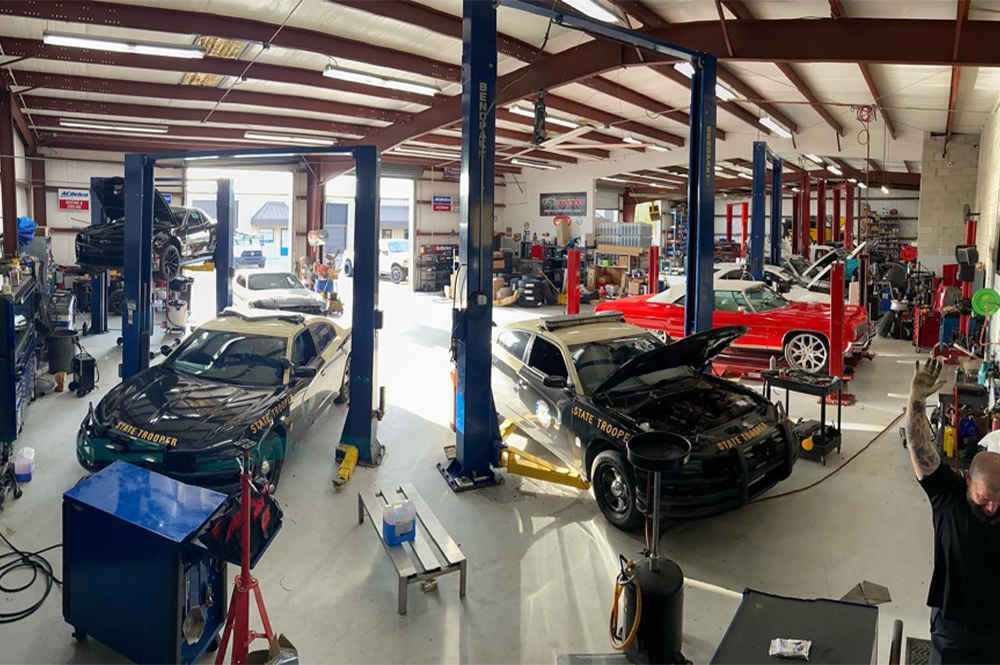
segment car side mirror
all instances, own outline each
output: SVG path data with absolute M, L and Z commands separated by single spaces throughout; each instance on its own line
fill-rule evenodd
M 317 371 L 316 367 L 305 365 L 294 367 L 292 377 L 297 379 L 306 378 L 313 378 L 317 375 Z
M 747 308 L 744 306 L 739 306 L 737 311 L 740 313 L 745 314 L 747 313 Z
M 566 377 L 555 375 L 548 375 L 543 380 L 543 386 L 547 388 L 559 389 L 566 388 L 568 384 Z

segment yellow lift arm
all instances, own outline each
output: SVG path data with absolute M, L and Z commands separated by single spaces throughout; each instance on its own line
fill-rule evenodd
M 589 482 L 585 481 L 579 473 L 565 467 L 557 466 L 545 460 L 512 446 L 506 445 L 501 450 L 500 465 L 510 473 L 588 491 L 591 486 Z M 505 441 L 516 428 L 516 422 L 509 420 L 505 420 L 500 427 L 501 438 Z

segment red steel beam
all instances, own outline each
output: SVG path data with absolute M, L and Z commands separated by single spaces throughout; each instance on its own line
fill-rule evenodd
M 628 132 L 634 132 L 655 140 L 678 146 L 684 146 L 684 138 L 645 124 L 623 118 L 614 114 L 594 109 L 564 97 L 549 93 L 545 98 L 547 106 L 568 113 L 598 121 L 602 123 L 614 125 L 619 129 Z
M 645 28 L 657 28 L 668 23 L 640 0 L 611 0 L 614 4 L 629 15 L 641 22 Z
M 720 25 L 726 45 L 729 57 L 734 57 L 734 52 L 732 42 L 729 35 L 721 0 L 714 0 L 719 18 Z
M 22 70 L 18 70 L 16 74 L 19 85 L 36 89 L 65 90 L 127 96 L 218 102 L 226 91 L 219 88 L 191 85 L 172 84 L 59 74 Z M 408 121 L 413 114 L 387 109 L 339 102 L 313 97 L 248 91 L 235 89 L 229 91 L 225 98 L 226 103 L 241 104 L 277 109 L 292 109 L 352 117 L 381 122 Z
M 46 180 L 45 159 L 32 159 L 27 163 L 29 164 L 31 184 L 31 215 L 35 222 L 40 226 L 47 226 Z M 38 156 L 33 151 L 30 156 Z
M 32 95 L 25 95 L 24 99 L 29 110 L 84 114 L 102 116 L 120 116 L 167 120 L 202 121 L 206 110 L 146 104 L 110 103 Z M 305 118 L 256 113 L 225 111 L 215 111 L 211 118 L 211 123 L 266 126 L 278 131 L 284 128 L 293 128 L 322 133 L 342 133 L 356 136 L 363 135 L 372 128 L 366 126 L 349 124 L 311 118 Z
M 943 153 L 946 154 L 954 125 L 961 74 L 961 68 L 957 65 L 952 67 L 948 103 L 948 111 L 946 120 L 945 139 Z M 963 27 L 967 20 L 970 6 L 969 0 L 959 0 L 957 6 L 952 56 L 953 60 L 957 61 L 960 52 Z
M 597 91 L 664 117 L 675 121 L 687 127 L 690 123 L 690 116 L 685 112 L 673 109 L 668 105 L 652 98 L 619 85 L 615 82 L 598 76 L 581 82 L 586 86 Z M 718 131 L 717 135 L 719 139 L 725 139 L 724 132 Z
M 70 48 L 46 45 L 41 41 L 0 35 L 0 42 L 6 55 L 27 57 L 64 62 L 75 62 L 119 68 L 134 68 L 181 73 L 194 72 L 239 78 L 243 75 L 247 62 L 223 58 L 184 59 L 132 54 L 116 53 L 98 50 Z M 392 100 L 429 106 L 444 96 L 433 97 L 365 84 L 343 81 L 326 77 L 319 71 L 296 67 L 255 63 L 252 70 L 252 78 L 279 83 L 290 83 L 317 88 L 322 88 Z
M 745 109 L 734 101 L 725 101 L 717 99 L 716 101 L 718 109 L 728 112 L 738 119 L 767 135 L 772 135 L 771 130 L 764 126 L 759 124 L 758 116 Z M 682 74 L 678 72 L 671 66 L 661 66 L 659 67 L 649 67 L 650 70 L 662 76 L 679 84 L 687 89 L 690 89 L 690 80 Z
M 332 57 L 346 59 L 450 81 L 460 81 L 460 66 L 405 52 L 340 37 L 324 32 L 225 15 L 165 8 L 161 6 L 145 6 L 92 1 L 56 2 L 39 2 L 32 0 L 5 0 L 0 6 L 0 15 L 15 16 L 53 21 L 191 35 L 209 35 L 313 52 Z

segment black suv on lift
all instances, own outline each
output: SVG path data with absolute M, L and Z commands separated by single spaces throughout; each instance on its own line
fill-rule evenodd
M 216 221 L 198 208 L 168 205 L 160 191 L 155 191 L 153 217 L 153 270 L 155 278 L 170 281 L 179 276 L 181 266 L 203 262 L 213 257 L 216 243 Z M 85 269 L 99 271 L 124 268 L 125 212 L 124 181 L 123 177 L 112 177 L 99 180 L 93 188 L 93 194 L 104 210 L 105 222 L 82 229 L 78 232 L 75 245 L 78 264 Z

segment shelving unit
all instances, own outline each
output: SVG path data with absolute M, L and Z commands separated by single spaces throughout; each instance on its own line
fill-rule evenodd
M 420 291 L 429 292 L 443 291 L 444 287 L 449 284 L 454 267 L 454 262 L 457 250 L 457 245 L 429 245 L 421 248 L 421 253 L 418 258 L 417 275 Z

